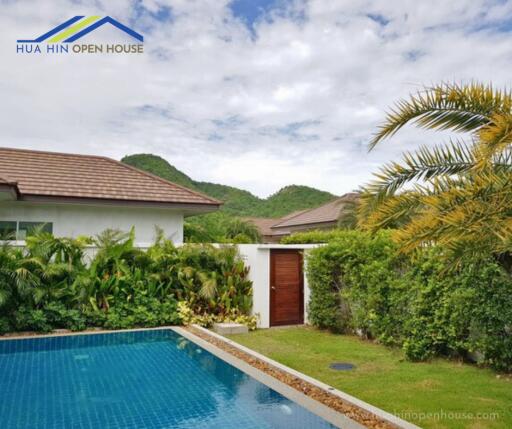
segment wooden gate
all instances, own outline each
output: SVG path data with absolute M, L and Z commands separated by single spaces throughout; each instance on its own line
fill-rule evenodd
M 304 324 L 304 305 L 303 262 L 302 254 L 299 250 L 281 249 L 271 249 L 270 254 L 270 326 L 300 324 Z

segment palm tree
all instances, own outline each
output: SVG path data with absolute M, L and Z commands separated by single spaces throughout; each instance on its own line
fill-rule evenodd
M 257 227 L 257 226 L 252 223 L 242 219 L 238 218 L 233 218 L 228 221 L 226 227 L 226 237 L 228 240 L 232 240 L 237 243 L 256 243 L 261 242 L 261 236 Z
M 424 90 L 406 100 L 399 101 L 391 111 L 370 144 L 371 148 L 393 135 L 407 124 L 414 124 L 420 128 L 436 130 L 446 130 L 463 133 L 462 138 L 440 145 L 428 147 L 424 146 L 412 153 L 405 153 L 402 162 L 393 162 L 384 166 L 373 181 L 364 188 L 359 209 L 359 226 L 369 230 L 392 227 L 397 229 L 393 235 L 405 252 L 434 243 L 442 244 L 458 257 L 464 254 L 508 254 L 512 249 L 512 92 L 498 90 L 489 85 L 474 83 L 467 85 L 442 84 Z
M 359 195 L 355 198 L 344 202 L 343 207 L 340 213 L 337 223 L 338 228 L 349 230 L 355 229 L 357 227 L 358 221 L 357 215 L 358 211 L 359 201 Z

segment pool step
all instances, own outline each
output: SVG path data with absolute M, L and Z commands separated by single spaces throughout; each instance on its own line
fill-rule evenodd
M 248 327 L 242 324 L 234 323 L 215 323 L 213 326 L 213 331 L 221 335 L 238 334 L 243 334 L 248 333 Z

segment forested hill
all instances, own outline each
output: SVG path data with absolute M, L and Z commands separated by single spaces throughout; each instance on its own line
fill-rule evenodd
M 201 192 L 224 202 L 222 209 L 227 213 L 239 216 L 280 217 L 295 211 L 319 206 L 337 197 L 328 192 L 305 186 L 291 185 L 283 188 L 266 199 L 262 199 L 244 190 L 230 186 L 206 182 L 195 181 L 160 157 L 152 154 L 136 154 L 123 157 L 122 162 L 154 174 L 170 181 Z

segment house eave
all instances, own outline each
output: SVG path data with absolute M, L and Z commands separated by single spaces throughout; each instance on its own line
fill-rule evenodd
M 221 204 L 188 203 L 176 202 L 147 201 L 141 200 L 119 199 L 107 199 L 79 197 L 40 195 L 27 194 L 23 194 L 17 198 L 20 201 L 41 204 L 59 204 L 99 206 L 108 206 L 148 208 L 180 210 L 184 211 L 186 216 L 214 211 L 218 210 Z

